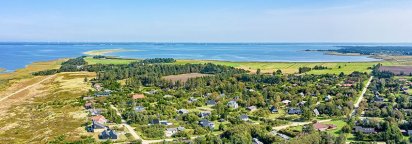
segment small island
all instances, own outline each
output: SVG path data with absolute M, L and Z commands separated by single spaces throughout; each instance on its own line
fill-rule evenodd
M 124 49 L 118 48 L 120 49 L 109 49 L 93 50 L 85 52 L 83 52 L 83 54 L 88 55 L 94 56 L 97 55 L 104 55 L 112 53 L 121 52 L 127 52 L 136 51 L 140 51 L 138 50 L 130 50 Z

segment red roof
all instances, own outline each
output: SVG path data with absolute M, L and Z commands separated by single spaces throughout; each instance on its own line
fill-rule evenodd
M 95 121 L 101 123 L 106 123 L 107 121 L 104 116 L 100 115 L 95 115 L 97 116 L 93 116 L 91 117 L 92 121 Z
M 141 99 L 145 97 L 143 94 L 134 94 L 132 97 L 132 99 Z
M 336 128 L 336 126 L 332 124 L 324 124 L 320 123 L 316 123 L 312 125 L 314 126 L 313 127 L 318 130 L 320 131 L 329 130 L 327 129 L 332 129 Z

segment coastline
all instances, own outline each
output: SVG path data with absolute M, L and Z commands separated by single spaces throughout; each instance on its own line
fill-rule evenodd
M 2 68 L 0 68 L 0 74 L 6 72 L 6 69 Z

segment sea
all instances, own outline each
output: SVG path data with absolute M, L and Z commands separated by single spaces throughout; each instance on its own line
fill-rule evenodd
M 308 50 L 323 50 L 338 49 L 338 46 L 369 45 L 389 45 L 391 44 L 339 43 L 101 43 L 93 42 L 95 43 L 45 42 L 0 42 L 0 68 L 5 68 L 7 73 L 20 68 L 24 68 L 28 64 L 39 61 L 47 61 L 62 58 L 71 58 L 85 55 L 84 52 L 95 50 L 114 49 L 123 49 L 132 51 L 114 52 L 106 55 L 127 58 L 165 58 L 186 59 L 209 60 L 234 61 L 265 62 L 351 62 L 380 61 L 366 56 L 347 56 L 327 55 L 322 52 L 316 51 L 305 51 Z

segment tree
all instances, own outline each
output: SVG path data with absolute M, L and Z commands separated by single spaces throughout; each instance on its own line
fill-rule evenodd
M 302 132 L 309 134 L 313 133 L 314 131 L 315 133 L 315 127 L 314 129 L 313 124 L 306 124 L 308 125 L 304 125 L 302 129 Z
M 312 110 L 306 107 L 303 108 L 302 118 L 304 118 L 306 120 L 311 120 L 313 117 L 313 112 L 311 111 Z
M 257 69 L 256 74 L 259 75 L 261 74 L 261 69 Z

